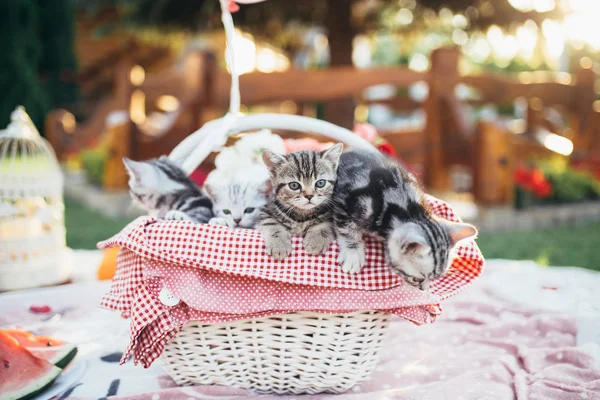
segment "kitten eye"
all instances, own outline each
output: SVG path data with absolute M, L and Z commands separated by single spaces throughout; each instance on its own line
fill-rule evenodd
M 249 207 L 250 208 L 246 208 L 244 211 L 244 213 L 245 213 L 249 214 L 254 212 L 255 208 Z
M 301 186 L 300 183 L 296 182 L 290 182 L 288 185 L 291 190 L 300 190 Z
M 228 209 L 224 209 L 226 210 L 223 210 L 223 213 L 227 215 L 230 215 L 231 213 L 232 212 Z
M 321 179 L 319 180 L 315 183 L 315 187 L 317 188 L 321 188 L 325 187 L 327 182 L 325 181 L 327 180 Z

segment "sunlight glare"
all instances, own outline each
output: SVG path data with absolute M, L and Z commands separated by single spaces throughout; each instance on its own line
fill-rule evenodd
M 235 65 L 237 73 L 241 75 L 253 71 L 256 66 L 255 64 L 256 46 L 253 40 L 243 34 L 238 30 L 236 30 L 233 42 L 235 54 Z
M 514 8 L 518 10 L 523 12 L 527 12 L 532 11 L 534 6 L 532 0 L 509 0 L 509 4 Z
M 565 37 L 563 29 L 560 23 L 552 20 L 546 19 L 542 24 L 542 32 L 544 36 L 546 50 L 548 55 L 552 60 L 556 60 L 563 54 L 565 46 Z
M 533 0 L 533 7 L 537 12 L 542 13 L 552 11 L 556 6 L 555 0 Z
M 487 32 L 487 36 L 488 40 L 493 48 L 500 47 L 503 45 L 504 39 L 504 35 L 500 27 L 496 25 L 491 25 L 488 30 Z
M 527 59 L 533 58 L 537 44 L 538 38 L 538 33 L 537 26 L 533 20 L 527 20 L 524 25 L 518 27 L 516 31 L 516 38 L 520 47 L 522 55 Z
M 546 148 L 557 153 L 562 155 L 569 156 L 573 151 L 573 142 L 565 137 L 557 135 L 553 133 L 548 133 L 543 136 L 543 143 Z
M 413 21 L 413 14 L 410 9 L 405 8 L 401 8 L 397 14 L 395 19 L 398 24 L 403 25 L 410 25 Z
M 256 69 L 261 72 L 265 73 L 269 73 L 274 72 L 277 68 L 277 60 L 276 53 L 272 50 L 268 48 L 262 48 L 257 52 L 256 59 Z
M 175 97 L 171 95 L 162 95 L 157 99 L 156 106 L 162 111 L 167 112 L 171 112 L 176 111 L 179 107 L 180 103 L 179 100 Z
M 429 58 L 422 54 L 418 54 L 413 55 L 410 60 L 409 63 L 409 68 L 416 71 L 421 72 L 422 72 L 426 71 L 429 67 Z

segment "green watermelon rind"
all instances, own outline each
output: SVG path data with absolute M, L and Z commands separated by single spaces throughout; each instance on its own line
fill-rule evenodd
M 28 350 L 37 357 L 41 358 L 58 367 L 64 369 L 74 358 L 78 352 L 78 348 L 74 345 L 62 345 L 58 347 L 31 347 L 25 346 L 27 350 Z
M 50 361 L 52 363 L 56 366 L 62 369 L 63 369 L 69 365 L 76 355 L 79 349 L 75 346 L 71 346 L 68 350 L 64 352 L 57 357 L 54 357 L 54 360 Z
M 0 400 L 30 400 L 50 388 L 58 377 L 62 372 L 61 368 L 54 366 L 44 375 L 36 378 L 36 380 L 29 385 L 15 392 L 3 393 L 0 394 Z

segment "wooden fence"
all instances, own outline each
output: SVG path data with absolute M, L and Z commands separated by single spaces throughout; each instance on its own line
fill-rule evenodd
M 365 104 L 382 103 L 398 111 L 425 110 L 426 122 L 422 129 L 380 132 L 408 163 L 422 164 L 424 183 L 430 192 L 437 193 L 451 190 L 450 171 L 455 164 L 472 169 L 474 197 L 478 202 L 489 204 L 511 203 L 514 190 L 512 177 L 515 163 L 534 155 L 552 154 L 540 140 L 538 133 L 541 128 L 572 140 L 574 146 L 573 157 L 586 157 L 590 154 L 600 154 L 600 114 L 593 106 L 596 96 L 593 88 L 596 77 L 592 69 L 581 69 L 576 75 L 543 73 L 521 74 L 517 76 L 498 74 L 460 75 L 458 66 L 461 52 L 455 48 L 442 48 L 432 52 L 429 72 L 416 72 L 404 67 L 387 67 L 367 69 L 340 67 L 314 71 L 291 70 L 277 73 L 249 73 L 242 76 L 240 82 L 243 104 L 247 106 L 294 101 L 298 113 L 304 113 L 305 105 L 353 96 L 357 102 Z M 128 156 L 138 160 L 167 153 L 186 136 L 207 121 L 225 112 L 229 99 L 229 74 L 219 70 L 210 54 L 197 52 L 189 54 L 183 66 L 177 66 L 157 76 L 147 76 L 143 82 L 136 85 L 131 82 L 132 65 L 123 64 L 115 80 L 115 94 L 105 108 L 100 108 L 93 118 L 80 126 L 64 123 L 72 120 L 65 111 L 56 111 L 47 118 L 47 133 L 59 156 L 63 156 L 70 145 L 74 149 L 84 143 L 87 136 L 112 133 L 103 123 L 111 109 L 128 111 L 126 135 L 120 127 L 121 142 L 126 141 Z M 504 120 L 473 122 L 468 107 L 486 104 L 505 105 L 514 102 L 518 97 L 527 100 L 527 116 L 520 133 L 516 135 Z M 420 81 L 426 82 L 429 88 L 427 99 L 422 103 L 404 96 L 378 101 L 368 101 L 361 98 L 364 90 L 374 85 L 385 84 L 406 87 Z M 158 99 L 171 96 L 178 100 L 179 107 L 171 115 L 172 119 L 157 130 L 150 132 L 134 117 L 140 98 L 144 100 L 146 114 L 154 110 Z M 462 83 L 477 90 L 480 98 L 472 100 L 460 100 L 456 94 L 456 86 Z M 546 107 L 552 107 L 569 122 L 565 127 L 546 116 Z M 122 157 L 123 150 L 113 152 Z

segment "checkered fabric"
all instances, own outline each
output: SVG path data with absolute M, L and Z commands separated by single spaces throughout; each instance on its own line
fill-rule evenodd
M 423 292 L 406 285 L 386 266 L 382 243 L 372 239 L 368 242 L 367 264 L 359 274 L 351 275 L 343 273 L 336 261 L 338 249 L 334 242 L 324 256 L 311 256 L 304 252 L 301 238 L 294 237 L 294 253 L 284 261 L 274 260 L 265 253 L 264 243 L 258 231 L 197 224 L 184 221 L 158 221 L 154 218 L 140 217 L 113 238 L 99 244 L 100 248 L 122 246 L 117 261 L 117 270 L 110 290 L 102 300 L 101 307 L 121 311 L 123 316 L 131 318 L 130 344 L 123 357 L 123 363 L 130 356 L 147 367 L 160 355 L 167 341 L 174 337 L 187 321 L 196 320 L 209 324 L 226 322 L 297 311 L 311 311 L 336 314 L 365 310 L 382 310 L 419 324 L 432 323 L 441 312 L 440 302 L 459 292 L 481 273 L 484 259 L 474 241 L 459 247 L 449 273 L 432 284 L 429 292 Z M 454 221 L 460 220 L 446 203 L 429 196 L 428 201 L 435 215 Z M 158 300 L 158 294 L 164 286 L 182 300 L 175 307 L 167 307 Z

